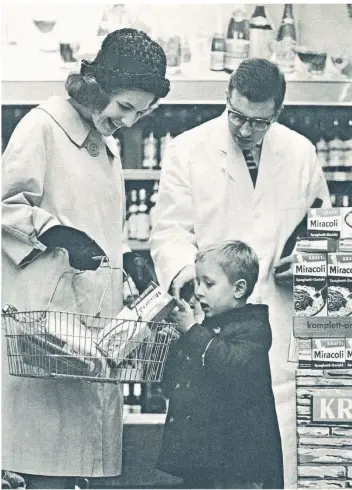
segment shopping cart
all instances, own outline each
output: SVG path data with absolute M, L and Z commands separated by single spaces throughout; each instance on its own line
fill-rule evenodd
M 46 310 L 36 311 L 19 311 L 11 305 L 4 305 L 2 312 L 3 327 L 5 332 L 9 371 L 11 375 L 30 378 L 71 379 L 81 379 L 92 382 L 108 383 L 127 382 L 157 382 L 162 380 L 165 363 L 171 341 L 174 337 L 174 325 L 162 321 L 154 322 L 138 320 L 125 320 L 120 318 L 104 317 L 100 315 L 100 309 L 108 284 L 105 287 L 96 316 L 78 313 L 50 310 L 52 300 L 63 273 L 59 278 Z M 106 261 L 104 265 L 110 268 L 109 283 L 113 270 Z

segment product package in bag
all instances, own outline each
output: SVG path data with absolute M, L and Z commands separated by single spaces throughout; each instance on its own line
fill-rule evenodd
M 142 357 L 145 359 L 145 351 L 151 349 L 155 342 L 155 331 L 161 328 L 160 323 L 174 308 L 176 304 L 172 296 L 165 292 L 155 283 L 151 282 L 147 289 L 130 305 L 124 307 L 120 313 L 99 332 L 97 344 L 98 349 L 106 356 L 113 360 L 115 366 L 119 365 L 123 362 L 133 359 L 137 361 Z M 143 356 L 137 353 L 143 349 Z

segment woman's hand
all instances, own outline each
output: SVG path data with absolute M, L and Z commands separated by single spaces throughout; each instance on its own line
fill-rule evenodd
M 170 313 L 169 317 L 172 322 L 176 324 L 175 328 L 181 333 L 185 333 L 196 323 L 195 319 L 194 314 L 190 306 L 185 300 L 181 300 L 174 298 L 177 305 L 174 310 Z

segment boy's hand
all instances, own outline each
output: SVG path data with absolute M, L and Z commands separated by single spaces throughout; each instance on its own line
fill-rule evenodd
M 177 305 L 174 309 L 169 316 L 171 321 L 176 324 L 175 328 L 181 333 L 185 333 L 192 327 L 194 323 L 196 323 L 194 315 L 192 310 L 189 304 L 184 300 L 179 300 L 178 298 L 174 298 Z

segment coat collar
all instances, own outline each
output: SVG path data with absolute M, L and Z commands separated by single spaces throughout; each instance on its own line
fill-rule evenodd
M 65 132 L 70 139 L 81 148 L 84 145 L 90 133 L 100 136 L 113 155 L 118 158 L 119 154 L 118 148 L 114 136 L 102 137 L 90 123 L 84 119 L 65 97 L 57 96 L 53 96 L 45 102 L 41 104 L 38 108 L 43 110 L 49 114 Z
M 211 329 L 219 325 L 225 325 L 233 322 L 240 321 L 244 321 L 250 319 L 262 322 L 269 323 L 268 306 L 263 304 L 254 304 L 248 303 L 244 306 L 239 308 L 235 308 L 219 314 L 215 316 L 208 319 L 207 318 L 203 320 L 202 325 L 207 328 Z

